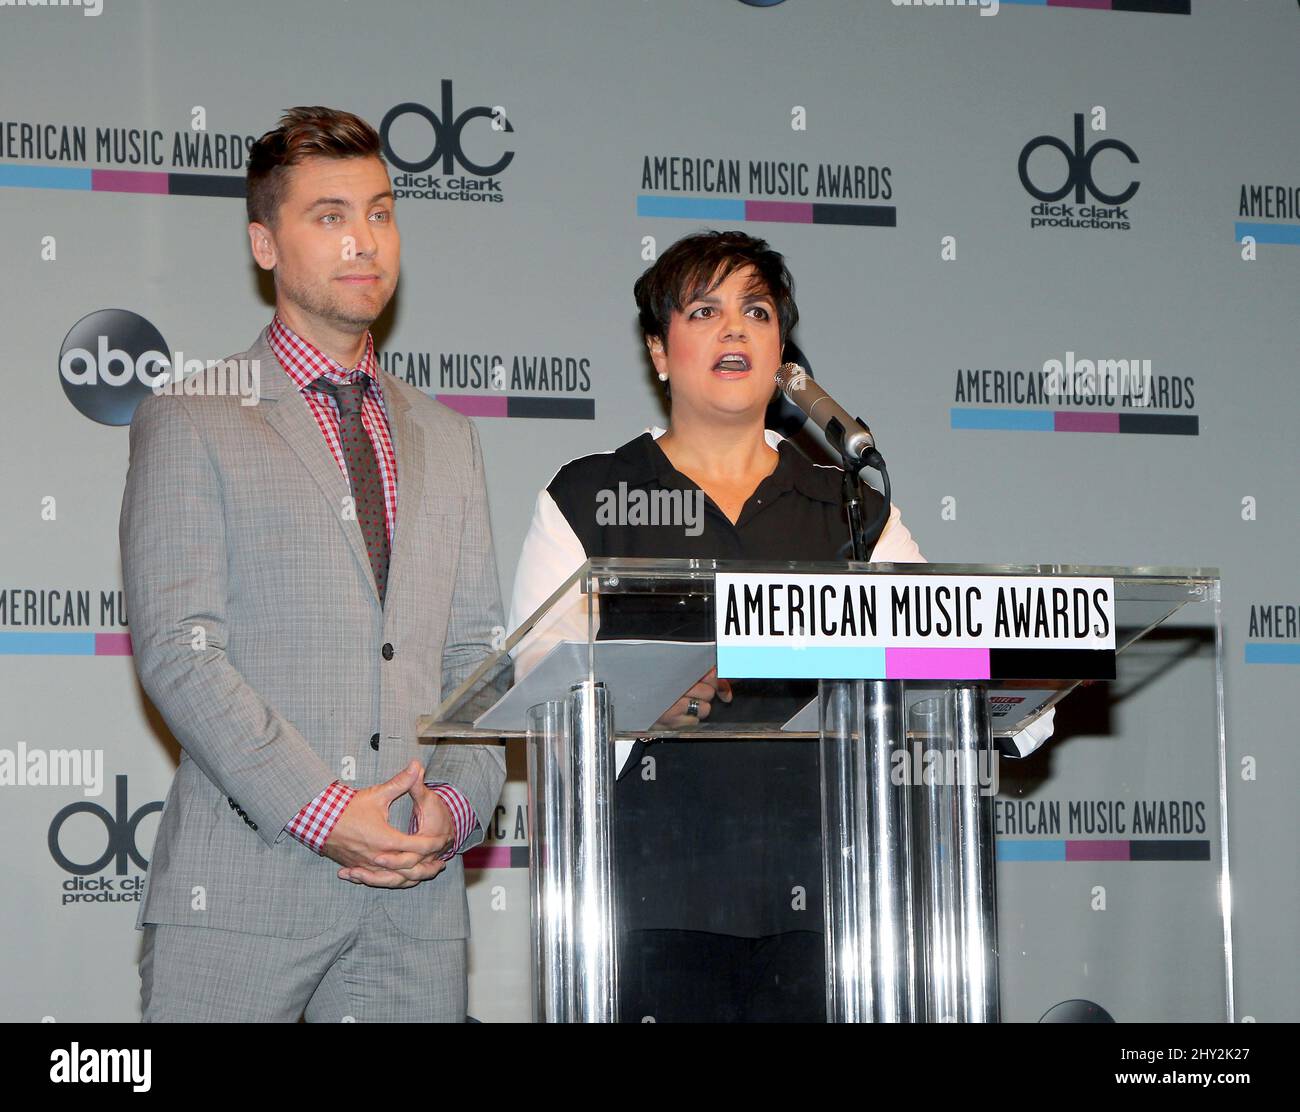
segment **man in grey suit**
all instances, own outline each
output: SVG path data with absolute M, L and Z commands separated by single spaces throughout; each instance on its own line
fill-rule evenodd
M 504 781 L 504 753 L 489 745 L 417 744 L 415 723 L 483 661 L 503 628 L 478 437 L 472 423 L 393 377 L 379 373 L 369 329 L 396 289 L 400 251 L 393 196 L 376 131 L 352 114 L 321 108 L 294 108 L 249 151 L 249 238 L 256 262 L 275 274 L 276 316 L 251 348 L 232 359 L 256 361 L 261 399 L 251 406 L 235 395 L 165 393 L 145 399 L 135 414 L 120 534 L 136 666 L 141 683 L 183 749 L 160 823 L 137 928 L 143 928 L 142 995 L 145 1020 L 465 1020 L 468 917 L 461 852 L 480 842 Z

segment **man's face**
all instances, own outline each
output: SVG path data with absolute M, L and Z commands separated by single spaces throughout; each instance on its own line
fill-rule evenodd
M 318 322 L 348 333 L 363 333 L 383 311 L 394 293 L 400 268 L 400 236 L 395 220 L 393 195 L 386 168 L 378 158 L 360 157 L 343 159 L 313 158 L 289 168 L 286 194 L 280 206 L 274 228 L 255 223 L 249 226 L 254 255 L 260 266 L 274 270 L 278 297 Z

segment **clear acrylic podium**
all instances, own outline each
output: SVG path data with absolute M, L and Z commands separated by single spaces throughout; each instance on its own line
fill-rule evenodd
M 587 562 L 419 727 L 422 739 L 527 738 L 534 1019 L 549 1022 L 619 1021 L 617 1004 L 619 912 L 612 816 L 615 781 L 630 741 L 670 737 L 720 740 L 799 739 L 820 749 L 821 843 L 827 1015 L 831 1022 L 994 1021 L 1075 1018 L 1092 1010 L 1116 1019 L 1233 1020 L 1232 977 L 1218 574 L 1212 569 L 941 565 L 739 563 L 703 560 L 606 559 Z M 722 572 L 810 573 L 1114 579 L 1115 676 L 1076 695 L 1086 720 L 1077 729 L 1059 714 L 1054 737 L 1026 761 L 999 760 L 998 747 L 1071 693 L 1076 682 L 1025 677 L 979 681 L 820 679 L 801 715 L 665 731 L 639 694 L 659 683 L 662 711 L 702 673 L 699 644 L 684 649 L 699 671 L 676 685 L 658 675 L 663 656 L 639 674 L 605 654 L 601 644 L 624 633 L 610 617 L 619 612 L 664 615 L 668 641 L 708 642 L 713 630 L 715 576 Z M 923 752 L 950 775 L 900 776 Z M 517 671 L 515 705 L 501 702 L 509 656 Z M 994 764 L 1000 769 L 1000 785 L 977 771 Z

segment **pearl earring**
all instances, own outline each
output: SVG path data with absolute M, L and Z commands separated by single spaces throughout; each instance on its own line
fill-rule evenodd
M 665 382 L 668 380 L 668 376 L 666 373 L 658 372 L 658 377 L 661 382 Z

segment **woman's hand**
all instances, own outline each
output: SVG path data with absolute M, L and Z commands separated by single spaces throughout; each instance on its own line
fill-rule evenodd
M 658 728 L 679 729 L 696 726 L 708 717 L 715 697 L 728 704 L 732 701 L 731 685 L 728 680 L 718 678 L 715 666 L 668 709 L 655 724 Z M 692 709 L 698 710 L 694 715 L 687 712 Z M 696 702 L 696 707 L 692 708 L 692 701 Z

